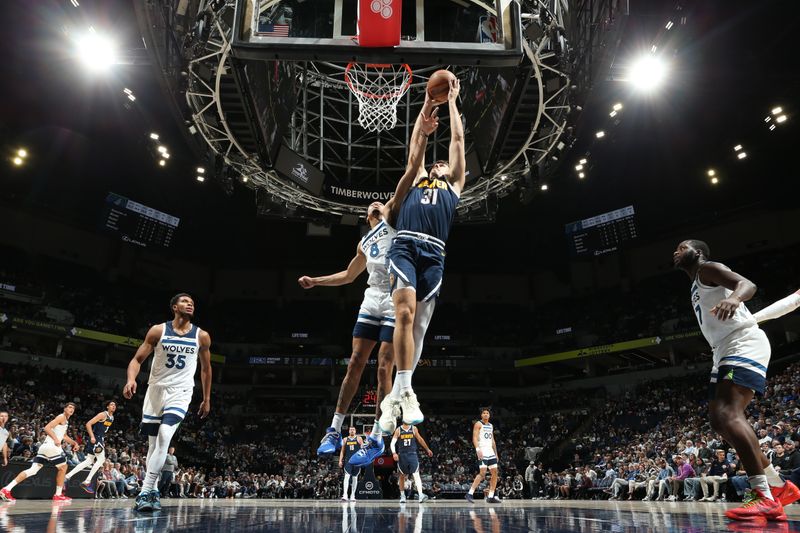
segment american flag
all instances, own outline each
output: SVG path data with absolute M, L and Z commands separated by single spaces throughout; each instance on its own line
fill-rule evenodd
M 288 37 L 289 33 L 290 26 L 287 24 L 259 24 L 259 35 L 263 36 L 282 37 Z

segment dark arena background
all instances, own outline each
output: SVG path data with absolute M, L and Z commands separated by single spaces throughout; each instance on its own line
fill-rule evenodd
M 315 532 L 800 531 L 800 450 L 800 217 L 797 155 L 800 88 L 796 38 L 800 32 L 798 2 L 715 0 L 5 0 L 0 125 L 0 434 L 0 531 L 311 531 Z M 389 202 L 415 154 L 450 163 L 450 172 L 419 197 L 426 209 L 456 198 L 449 238 L 400 221 L 397 229 L 419 232 L 382 241 L 370 202 Z M 443 283 L 430 291 L 436 307 L 422 343 L 416 326 L 430 303 L 417 303 L 412 325 L 399 289 L 392 309 L 390 283 L 403 285 L 396 255 L 409 242 L 431 249 L 447 239 Z M 438 127 L 426 137 L 414 129 L 418 115 L 426 113 L 426 82 L 440 68 L 461 80 L 455 99 L 438 107 Z M 412 417 L 417 432 L 397 444 L 417 446 L 419 471 L 398 484 L 409 455 L 392 455 L 392 429 L 399 416 Z M 398 391 L 385 396 L 398 415 L 388 428 L 374 419 L 393 377 Z M 365 266 L 388 311 L 369 312 Z M 402 356 L 422 348 L 412 381 Z M 722 327 L 732 332 L 713 349 L 706 337 Z M 153 370 L 181 380 L 182 387 L 164 388 Z M 737 310 L 727 321 L 709 310 L 718 303 Z M 495 449 L 497 466 L 473 482 Z M 412 416 L 411 383 L 425 421 Z M 459 197 L 451 191 L 460 168 L 466 177 Z M 367 458 L 360 472 L 347 466 L 350 456 Z M 89 455 L 98 461 L 96 470 L 77 468 Z M 420 294 L 431 273 L 418 265 Z M 351 427 L 358 440 L 340 449 Z M 63 441 L 63 419 L 74 404 Z

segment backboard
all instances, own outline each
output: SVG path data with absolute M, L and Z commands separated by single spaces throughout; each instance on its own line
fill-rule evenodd
M 401 41 L 397 47 L 367 48 L 359 45 L 357 40 L 358 0 L 238 0 L 234 23 L 232 46 L 236 57 L 250 59 L 304 60 L 337 62 L 402 63 L 417 65 L 511 66 L 519 64 L 522 56 L 522 41 L 519 4 L 512 0 L 402 0 Z M 392 0 L 399 6 L 401 0 Z

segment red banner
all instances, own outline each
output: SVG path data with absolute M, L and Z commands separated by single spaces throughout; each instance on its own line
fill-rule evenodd
M 401 33 L 402 7 L 402 0 L 359 0 L 358 21 L 358 41 L 360 46 L 369 47 L 393 47 L 399 45 Z

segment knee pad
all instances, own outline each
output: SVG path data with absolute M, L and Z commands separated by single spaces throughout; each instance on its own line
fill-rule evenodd
M 157 437 L 160 423 L 140 423 L 140 434 L 144 436 L 153 437 Z
M 30 468 L 24 471 L 27 477 L 35 476 L 38 472 L 43 466 L 42 464 L 38 463 L 33 463 Z

